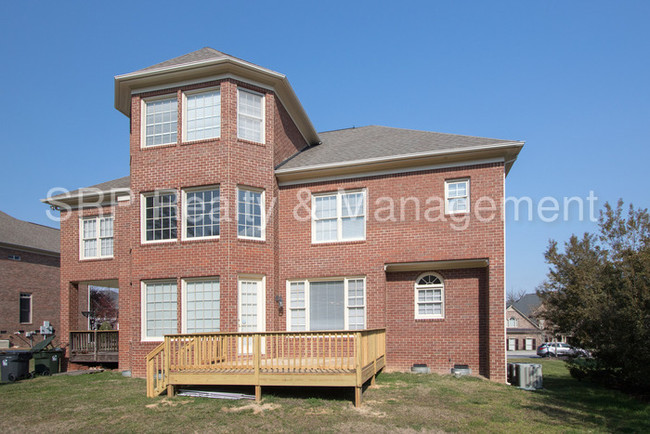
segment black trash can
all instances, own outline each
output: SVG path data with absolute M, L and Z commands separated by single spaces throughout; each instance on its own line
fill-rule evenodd
M 61 360 L 63 354 L 63 350 L 59 348 L 54 348 L 56 349 L 44 350 L 33 353 L 33 368 L 29 370 L 34 374 L 47 376 L 58 373 L 60 372 Z
M 32 354 L 28 351 L 16 351 L 14 352 L 7 352 L 1 355 L 0 356 L 0 382 L 13 382 L 30 376 L 29 364 Z

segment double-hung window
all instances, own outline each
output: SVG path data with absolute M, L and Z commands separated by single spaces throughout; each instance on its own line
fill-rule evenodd
M 177 333 L 177 285 L 176 281 L 150 281 L 142 283 L 142 341 L 149 341 L 162 340 L 165 334 L 173 334 Z
M 176 96 L 147 99 L 143 100 L 143 130 L 142 139 L 144 148 L 145 147 L 177 143 L 177 125 L 178 113 L 177 100 Z
M 22 324 L 27 324 L 32 323 L 32 294 L 26 293 L 21 293 L 19 303 L 19 322 Z
M 237 229 L 239 238 L 258 239 L 263 240 L 265 236 L 264 195 L 263 190 L 244 188 L 239 187 L 237 190 Z
M 461 179 L 459 180 L 449 180 L 445 181 L 445 206 L 447 214 L 462 213 L 470 212 L 469 191 L 470 184 L 469 179 Z
M 184 94 L 184 100 L 185 104 L 184 109 L 185 113 L 184 120 L 184 141 L 192 141 L 216 138 L 220 137 L 221 121 L 221 96 L 219 88 L 205 91 L 188 92 Z
M 338 279 L 287 281 L 287 298 L 288 310 L 287 327 L 289 331 L 345 330 L 364 329 L 366 324 L 365 287 L 365 278 L 342 278 Z
M 143 233 L 142 242 L 169 241 L 176 240 L 177 236 L 177 197 L 176 192 L 155 192 L 155 193 L 143 195 L 142 200 L 142 219 L 143 225 L 142 229 Z
M 366 191 L 362 190 L 353 192 L 343 191 L 332 193 L 314 195 L 312 201 L 312 242 L 316 243 L 327 242 L 365 240 Z
M 238 138 L 260 143 L 264 143 L 264 95 L 255 92 L 239 88 L 238 93 L 237 127 L 238 133 Z
M 444 283 L 441 277 L 432 273 L 427 273 L 422 275 L 416 280 L 415 287 L 415 319 L 425 319 L 444 318 Z
M 81 246 L 80 251 L 82 259 L 104 258 L 113 256 L 113 216 L 96 216 L 81 219 L 80 231 L 81 235 Z
M 189 279 L 183 281 L 183 333 L 193 333 L 216 332 L 220 331 L 220 282 L 218 277 L 215 278 Z
M 196 239 L 217 238 L 220 234 L 220 191 L 219 187 L 209 187 L 211 188 L 192 189 L 184 190 L 184 213 L 183 220 L 184 224 L 183 235 L 184 239 Z

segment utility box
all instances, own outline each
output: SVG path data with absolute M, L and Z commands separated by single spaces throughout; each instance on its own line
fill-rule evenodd
M 543 386 L 542 364 L 517 363 L 515 369 L 516 372 L 515 377 L 515 385 L 526 390 L 530 390 L 541 389 Z

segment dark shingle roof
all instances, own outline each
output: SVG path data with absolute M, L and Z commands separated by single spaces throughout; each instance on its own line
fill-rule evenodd
M 49 227 L 17 219 L 1 211 L 0 212 L 0 243 L 31 248 L 51 252 L 60 253 L 60 233 L 59 229 Z
M 322 144 L 306 149 L 281 165 L 278 169 L 292 169 L 317 165 L 343 163 L 369 159 L 439 151 L 454 150 L 507 143 L 517 144 L 521 142 L 505 140 L 442 133 L 377 126 L 360 127 L 319 133 Z
M 104 192 L 108 192 L 115 189 L 119 189 L 130 188 L 130 176 L 126 176 L 118 179 L 112 180 L 98 184 L 88 187 L 81 188 L 73 191 L 55 196 L 52 197 L 53 200 L 67 198 L 76 196 L 83 192 L 89 192 L 92 190 L 96 190 Z
M 531 314 L 533 317 L 536 311 L 541 305 L 541 300 L 539 296 L 534 293 L 525 295 L 511 305 L 519 311 L 519 312 L 528 317 L 531 318 Z
M 209 47 L 205 47 L 201 49 L 181 56 L 176 57 L 154 65 L 135 71 L 136 73 L 166 68 L 197 62 L 221 59 L 235 59 L 238 61 L 246 63 L 262 69 L 268 69 L 228 54 L 227 54 Z

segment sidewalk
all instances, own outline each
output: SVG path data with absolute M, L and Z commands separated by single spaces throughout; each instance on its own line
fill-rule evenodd
M 538 357 L 535 350 L 518 350 L 516 351 L 508 351 L 507 353 L 507 357 L 508 359 L 515 358 L 540 358 Z

